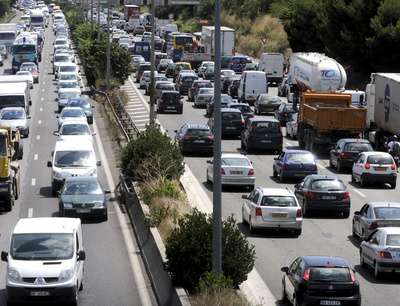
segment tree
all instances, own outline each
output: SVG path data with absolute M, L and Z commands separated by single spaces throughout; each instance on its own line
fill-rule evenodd
M 193 292 L 198 285 L 201 277 L 207 272 L 211 271 L 212 247 L 212 217 L 198 211 L 194 210 L 191 214 L 187 214 L 178 221 L 178 227 L 174 229 L 168 238 L 166 244 L 167 268 L 170 273 L 175 284 L 183 287 Z M 235 219 L 231 216 L 223 222 L 222 245 L 223 252 L 222 267 L 224 276 L 232 280 L 232 285 L 236 288 L 246 279 L 249 272 L 253 269 L 254 265 L 255 255 L 254 246 L 250 245 L 246 238 L 237 227 Z

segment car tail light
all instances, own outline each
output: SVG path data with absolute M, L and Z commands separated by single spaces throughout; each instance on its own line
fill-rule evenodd
M 206 137 L 210 140 L 214 140 L 214 136 L 211 134 Z
M 223 168 L 221 168 L 221 175 L 225 175 L 225 172 Z
M 396 170 L 397 169 L 396 164 L 392 164 L 391 166 L 391 170 Z
M 312 170 L 315 171 L 317 171 L 317 165 L 315 164 L 312 165 Z
M 305 192 L 305 197 L 312 199 L 315 197 L 315 193 L 310 191 Z
M 302 209 L 300 208 L 297 209 L 296 218 L 301 218 L 303 216 L 302 213 Z
M 303 280 L 308 281 L 309 281 L 310 277 L 310 269 L 306 269 L 303 274 Z
M 185 135 L 184 138 L 186 140 L 190 139 L 193 137 L 190 135 Z
M 243 119 L 241 119 L 241 124 L 244 125 L 245 124 L 245 120 Z
M 262 211 L 261 207 L 256 207 L 255 212 L 255 216 L 262 216 Z
M 283 164 L 283 170 L 288 170 L 289 168 L 290 167 L 286 164 Z
M 371 230 L 378 228 L 378 223 L 376 222 L 372 222 L 369 226 L 368 228 Z
M 343 198 L 344 199 L 349 199 L 350 198 L 350 194 L 348 191 L 344 193 Z
M 343 152 L 341 153 L 340 154 L 340 158 L 348 158 L 350 155 L 351 154 L 347 152 Z
M 370 169 L 370 164 L 368 163 L 367 162 L 364 166 L 365 169 Z
M 392 259 L 392 256 L 390 252 L 384 251 L 380 251 L 379 253 L 379 257 L 386 259 Z
M 254 169 L 249 169 L 248 174 L 249 176 L 253 176 L 255 173 Z
M 356 277 L 354 271 L 350 269 L 350 274 L 351 280 L 354 284 L 356 281 Z

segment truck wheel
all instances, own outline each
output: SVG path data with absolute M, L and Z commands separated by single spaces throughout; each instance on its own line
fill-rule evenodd
M 338 159 L 337 164 L 337 172 L 340 173 L 343 171 L 343 167 L 340 161 Z
M 392 183 L 391 182 L 390 187 L 391 189 L 395 189 L 396 187 L 396 182 Z
M 5 207 L 5 211 L 9 212 L 10 211 L 12 210 L 12 206 L 14 205 L 14 198 L 12 197 L 6 202 Z

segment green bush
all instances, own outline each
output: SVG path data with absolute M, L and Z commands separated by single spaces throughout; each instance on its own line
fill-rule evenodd
M 183 157 L 177 144 L 171 140 L 167 134 L 163 133 L 157 125 L 152 126 L 148 126 L 145 131 L 139 133 L 136 139 L 132 139 L 123 150 L 121 164 L 123 173 L 134 180 L 149 181 L 156 178 L 163 177 L 170 179 L 179 179 L 183 173 L 184 169 Z
M 142 199 L 146 204 L 150 205 L 152 200 L 156 198 L 166 197 L 174 199 L 182 199 L 182 193 L 179 184 L 176 180 L 169 180 L 164 177 L 160 177 L 151 181 L 147 181 L 142 184 L 140 190 L 140 195 Z
M 213 272 L 205 272 L 201 277 L 198 284 L 197 291 L 201 293 L 216 292 L 217 292 L 221 291 L 225 289 L 229 289 L 233 287 L 233 283 L 231 279 L 227 277 L 222 274 L 217 274 Z
M 170 273 L 175 284 L 183 287 L 192 292 L 199 286 L 199 280 L 207 272 L 211 271 L 212 259 L 212 217 L 196 210 L 179 219 L 178 223 L 178 227 L 173 230 L 166 243 L 167 268 Z M 250 245 L 246 238 L 238 229 L 234 218 L 231 215 L 227 220 L 223 221 L 222 244 L 223 255 L 222 260 L 222 266 L 225 277 L 231 279 L 234 288 L 247 279 L 247 275 L 252 269 L 254 265 L 255 255 L 254 246 Z

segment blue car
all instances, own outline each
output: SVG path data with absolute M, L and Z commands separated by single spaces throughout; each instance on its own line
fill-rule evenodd
M 301 179 L 309 175 L 314 174 L 318 174 L 317 166 L 314 155 L 311 152 L 303 150 L 287 150 L 282 152 L 278 157 L 274 158 L 273 171 L 273 177 L 276 178 L 279 176 L 280 181 L 282 182 L 286 179 L 293 178 L 297 179 Z

